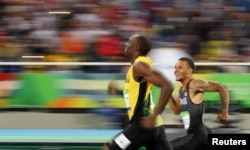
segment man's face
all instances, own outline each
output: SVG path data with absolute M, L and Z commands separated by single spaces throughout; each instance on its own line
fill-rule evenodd
M 136 42 L 136 36 L 134 35 L 135 36 L 131 36 L 128 41 L 128 42 L 125 43 L 124 56 L 131 56 L 134 50 L 135 50 Z
M 176 77 L 176 81 L 180 81 L 181 82 L 187 78 L 189 74 L 193 73 L 192 72 L 192 69 L 191 69 L 186 61 L 184 61 L 178 60 L 175 66 L 175 68 L 174 73 Z

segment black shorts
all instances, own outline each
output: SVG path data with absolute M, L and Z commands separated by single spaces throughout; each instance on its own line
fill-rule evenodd
M 141 147 L 145 147 L 149 150 L 172 150 L 172 147 L 167 139 L 164 126 L 161 126 L 150 129 L 143 129 L 139 124 L 135 123 L 130 123 L 123 131 L 113 138 L 111 142 L 106 144 L 110 150 L 136 150 L 140 148 Z
M 208 134 L 208 133 L 212 133 L 211 132 L 208 128 L 204 126 L 201 126 L 196 129 L 198 129 L 197 132 L 193 133 L 189 133 L 186 135 L 182 137 L 180 137 L 171 141 L 171 144 L 174 150 L 203 150 L 207 148 Z

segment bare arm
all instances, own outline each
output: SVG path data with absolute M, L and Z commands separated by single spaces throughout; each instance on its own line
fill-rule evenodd
M 195 80 L 191 82 L 193 84 L 189 85 L 194 87 L 196 91 L 201 92 L 219 92 L 222 103 L 222 115 L 228 115 L 229 101 L 229 92 L 226 86 L 223 84 L 216 82 L 203 80 L 199 79 L 195 79 Z M 223 118 L 222 119 L 218 119 L 223 121 L 229 119 Z
M 180 113 L 181 109 L 180 100 L 179 102 L 179 98 L 178 96 L 175 100 L 174 97 L 170 97 L 169 105 L 171 110 L 172 110 L 174 114 L 178 115 Z
M 169 100 L 173 89 L 172 85 L 168 79 L 167 79 L 159 72 L 150 67 L 148 64 L 141 62 L 136 62 L 133 66 L 133 70 L 134 76 L 139 77 L 140 77 L 144 80 L 146 80 L 161 88 L 160 96 L 159 99 L 158 104 L 152 116 L 154 119 L 164 110 L 165 106 Z

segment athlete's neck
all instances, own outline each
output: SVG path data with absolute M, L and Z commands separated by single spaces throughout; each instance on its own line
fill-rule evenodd
M 188 83 L 192 78 L 193 77 L 188 77 L 190 78 L 187 78 L 182 81 L 182 87 L 185 89 Z
M 131 64 L 135 64 L 134 63 L 137 58 L 143 56 L 141 55 L 137 55 L 133 57 L 131 57 L 130 62 Z

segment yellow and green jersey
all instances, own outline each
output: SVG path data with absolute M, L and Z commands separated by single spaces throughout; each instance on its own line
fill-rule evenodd
M 140 90 L 140 82 L 136 82 L 133 77 L 133 66 L 132 64 L 127 73 L 125 82 L 124 87 L 124 98 L 128 111 L 128 115 L 130 120 L 131 120 L 134 114 L 135 109 L 137 102 Z M 144 102 L 143 105 L 143 118 L 152 114 L 154 109 L 154 103 L 153 101 L 151 92 L 153 85 L 152 83 L 148 82 L 147 84 Z M 144 56 L 140 56 L 134 61 L 137 62 L 142 62 L 146 63 L 152 67 L 153 67 L 153 63 L 151 59 L 148 57 Z M 163 124 L 163 122 L 161 116 L 159 116 L 161 115 L 157 116 L 155 126 L 158 126 Z

